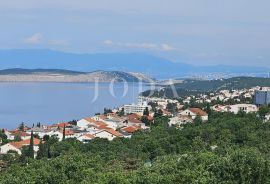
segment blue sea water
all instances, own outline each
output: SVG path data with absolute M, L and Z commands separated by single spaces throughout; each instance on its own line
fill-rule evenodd
M 30 126 L 34 123 L 40 122 L 44 124 L 50 124 L 54 123 L 80 119 L 84 117 L 94 115 L 95 113 L 102 112 L 105 107 L 110 108 L 118 107 L 125 104 L 136 102 L 139 93 L 149 88 L 145 85 L 139 87 L 139 83 L 128 83 L 130 84 L 117 83 L 113 86 L 108 83 L 101 83 L 97 84 L 93 83 L 0 83 L 0 128 L 6 128 L 11 129 L 17 127 L 22 122 L 24 122 Z

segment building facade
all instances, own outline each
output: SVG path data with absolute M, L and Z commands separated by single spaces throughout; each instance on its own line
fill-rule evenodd
M 270 92 L 268 89 L 267 91 L 261 90 L 257 90 L 259 91 L 255 91 L 254 102 L 256 105 L 266 105 L 270 104 Z

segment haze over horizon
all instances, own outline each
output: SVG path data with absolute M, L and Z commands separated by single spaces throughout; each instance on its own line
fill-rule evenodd
M 265 0 L 256 1 L 232 0 L 223 1 L 209 0 L 202 1 L 188 0 L 171 0 L 167 1 L 155 0 L 144 1 L 140 0 L 136 1 L 116 0 L 110 2 L 103 0 L 80 0 L 76 1 L 68 0 L 50 0 L 42 1 L 28 0 L 22 1 L 16 0 L 0 1 L 0 10 L 1 14 L 0 21 L 1 28 L 0 43 L 0 49 L 49 49 L 62 51 L 70 53 L 145 53 L 165 58 L 175 62 L 197 65 L 225 65 L 264 66 L 269 65 L 270 51 L 270 13 L 268 9 L 270 2 Z

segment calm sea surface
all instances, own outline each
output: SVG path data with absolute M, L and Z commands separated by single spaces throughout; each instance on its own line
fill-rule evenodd
M 141 88 L 138 83 L 125 85 L 121 83 L 118 83 L 112 86 L 108 83 L 101 83 L 97 85 L 93 83 L 0 83 L 0 128 L 13 128 L 17 127 L 19 123 L 24 122 L 31 126 L 34 123 L 40 122 L 45 124 L 49 124 L 77 119 L 92 115 L 98 112 L 103 112 L 104 107 L 111 108 L 120 106 L 124 104 L 132 103 L 137 101 L 137 97 L 140 92 L 149 89 L 144 84 Z

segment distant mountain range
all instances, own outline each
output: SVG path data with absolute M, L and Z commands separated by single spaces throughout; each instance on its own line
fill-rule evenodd
M 0 70 L 0 82 L 97 82 L 95 81 L 102 82 L 109 82 L 113 81 L 118 82 L 140 82 L 138 81 L 147 82 L 154 82 L 155 80 L 151 78 L 144 74 L 138 73 L 125 72 L 117 71 L 104 71 L 84 72 L 80 72 L 68 70 L 54 69 L 27 69 L 16 68 L 10 69 Z
M 157 57 L 151 55 L 139 53 L 128 53 L 90 54 L 79 54 L 59 52 L 60 51 L 44 50 L 15 49 L 13 50 L 0 50 L 0 69 L 17 68 L 23 68 L 34 69 L 38 68 L 47 69 L 54 69 L 54 68 L 67 70 L 87 72 L 95 71 L 99 70 L 110 71 L 137 72 L 147 74 L 160 79 L 183 77 L 188 75 L 202 73 L 234 73 L 238 74 L 251 73 L 268 73 L 270 69 L 265 67 L 230 66 L 221 65 L 213 66 L 202 66 L 204 67 L 195 66 L 183 63 L 175 63 L 163 58 Z

